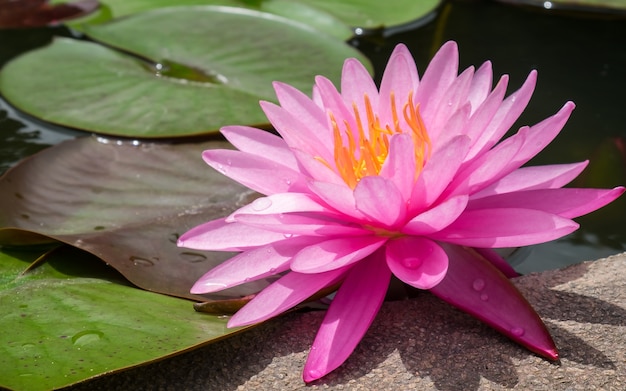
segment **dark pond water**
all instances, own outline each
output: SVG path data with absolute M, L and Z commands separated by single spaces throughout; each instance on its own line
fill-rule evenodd
M 378 71 L 382 69 L 395 44 L 405 42 L 416 57 L 419 69 L 423 71 L 430 57 L 443 42 L 451 39 L 459 42 L 462 68 L 491 60 L 497 78 L 502 74 L 510 74 L 510 92 L 519 87 L 531 69 L 539 70 L 538 86 L 530 105 L 516 126 L 531 125 L 554 113 L 568 100 L 575 101 L 577 108 L 561 135 L 529 164 L 569 163 L 590 159 L 592 163 L 574 185 L 589 187 L 611 187 L 626 183 L 626 100 L 623 92 L 626 87 L 626 19 L 609 15 L 561 12 L 536 8 L 521 8 L 493 2 L 457 1 L 445 5 L 426 23 L 405 31 L 356 39 L 350 42 L 368 55 Z M 555 268 L 589 259 L 594 259 L 626 250 L 626 196 L 602 210 L 577 220 L 583 225 L 577 232 L 560 240 L 515 251 L 509 260 L 523 273 Z M 17 112 L 0 99 L 0 174 L 21 159 L 57 142 L 85 134 L 44 124 Z M 0 66 L 19 54 L 47 43 L 54 35 L 70 35 L 62 27 L 54 29 L 0 30 Z

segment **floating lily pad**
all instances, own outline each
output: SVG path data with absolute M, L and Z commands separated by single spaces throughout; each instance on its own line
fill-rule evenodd
M 131 282 L 144 289 L 195 300 L 237 298 L 255 293 L 269 284 L 269 279 L 251 283 L 206 296 L 190 295 L 189 290 L 195 281 L 211 268 L 231 257 L 232 253 L 196 251 L 177 247 L 177 237 L 196 225 L 224 216 L 255 198 L 256 194 L 208 167 L 201 158 L 201 152 L 207 149 L 228 147 L 228 143 L 215 141 L 189 144 L 127 143 L 120 145 L 116 142 L 104 143 L 92 136 L 64 142 L 35 155 L 8 171 L 0 180 L 0 245 L 18 246 L 59 241 L 87 251 L 101 258 L 120 272 Z
M 0 387 L 16 390 L 34 391 L 56 389 L 96 376 L 117 371 L 172 355 L 224 337 L 238 330 L 226 328 L 226 318 L 194 312 L 190 301 L 148 292 L 129 286 L 115 271 L 91 256 L 73 249 L 67 248 L 49 257 L 47 261 L 28 271 L 23 272 L 37 256 L 36 252 L 0 250 L 0 327 L 3 331 L 0 335 Z
M 432 12 L 441 4 L 442 0 L 390 0 L 386 1 L 374 0 L 101 0 L 101 12 L 71 25 L 80 28 L 80 23 L 101 23 L 110 19 L 163 7 L 204 4 L 221 5 L 248 8 L 272 13 L 309 24 L 320 30 L 345 39 L 350 36 L 345 36 L 345 27 L 337 24 L 338 20 L 345 26 L 364 28 L 376 28 L 396 26 L 407 23 L 420 18 Z
M 8 63 L 0 73 L 0 91 L 11 104 L 36 117 L 54 123 L 99 133 L 132 137 L 174 137 L 210 133 L 227 124 L 260 124 L 268 122 L 258 104 L 258 100 L 275 100 L 272 81 L 283 81 L 305 91 L 310 89 L 315 75 L 322 74 L 335 81 L 339 80 L 343 61 L 350 56 L 369 63 L 360 53 L 343 42 L 305 26 L 271 14 L 235 8 L 207 7 L 177 7 L 140 14 L 106 24 L 89 27 L 86 31 L 91 37 L 126 52 L 117 51 L 96 43 L 67 39 L 57 39 L 49 46 L 26 54 Z
M 82 31 L 85 25 L 104 23 L 116 18 L 161 8 L 173 7 L 207 5 L 214 5 L 236 7 L 271 13 L 277 15 L 312 26 L 319 31 L 333 36 L 345 41 L 353 35 L 352 29 L 330 13 L 318 8 L 300 2 L 289 0 L 266 0 L 262 1 L 230 0 L 109 0 L 103 0 L 98 11 L 77 20 L 68 21 L 68 25 L 75 29 Z

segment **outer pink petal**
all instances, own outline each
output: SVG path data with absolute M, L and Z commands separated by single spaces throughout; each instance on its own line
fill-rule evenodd
M 552 360 L 558 359 L 558 354 L 554 343 L 548 331 L 538 315 L 509 280 L 485 259 L 470 250 L 455 246 L 446 245 L 444 248 L 450 259 L 447 275 L 441 282 L 430 291 L 445 301 L 479 319 L 535 353 Z
M 399 238 L 390 240 L 386 246 L 386 252 L 387 264 L 394 275 L 404 282 L 419 289 L 430 289 L 439 283 L 445 276 L 448 266 L 448 257 L 441 247 L 431 240 L 421 237 L 412 237 L 406 236 Z
M 317 273 L 344 267 L 359 261 L 371 254 L 383 245 L 387 239 L 372 235 L 366 236 L 333 239 L 306 247 L 296 254 L 292 260 L 291 269 L 298 272 L 305 273 Z
M 244 252 L 228 260 L 212 269 L 198 280 L 191 289 L 191 293 L 198 294 L 210 293 L 286 271 L 292 258 L 301 248 L 312 244 L 321 238 L 299 237 L 271 244 Z
M 420 111 L 427 127 L 434 121 L 434 114 L 436 109 L 441 103 L 442 96 L 458 75 L 458 49 L 456 43 L 452 41 L 448 41 L 437 52 L 429 64 L 423 76 L 416 95 L 414 102 L 420 104 Z
M 193 228 L 182 235 L 178 240 L 178 246 L 202 250 L 231 251 L 239 251 L 266 245 L 278 241 L 286 239 L 283 234 L 269 231 L 237 223 L 226 223 L 224 219 L 218 219 L 200 225 Z
M 231 150 L 207 150 L 203 152 L 202 156 L 206 163 L 221 173 L 251 189 L 264 194 L 281 193 L 306 188 L 305 179 L 301 173 L 289 167 L 261 157 L 247 153 Z
M 396 186 L 391 181 L 379 176 L 369 176 L 361 179 L 354 191 L 355 204 L 357 209 L 376 223 L 389 227 L 393 226 L 406 217 L 406 210 L 405 201 Z
M 320 378 L 340 366 L 354 350 L 369 328 L 382 304 L 390 281 L 391 273 L 386 264 L 380 251 L 365 259 L 351 269 L 336 295 L 329 309 L 317 334 L 306 362 L 303 372 L 304 381 L 309 382 Z
M 339 281 L 346 272 L 346 269 L 339 269 L 324 273 L 312 274 L 303 274 L 292 271 L 259 293 L 230 319 L 228 323 L 228 327 L 237 327 L 257 323 L 268 319 L 280 314 L 305 300 L 322 289 Z
M 553 189 L 545 189 L 514 192 L 486 197 L 471 201 L 466 209 L 471 210 L 490 208 L 518 208 L 539 210 L 561 216 L 567 218 L 575 218 L 591 212 L 602 207 L 611 202 L 621 195 L 624 191 L 624 187 L 619 187 L 612 189 L 571 188 Z
M 317 133 L 308 136 L 315 137 L 321 141 L 332 139 L 332 132 L 327 127 L 327 114 L 314 102 L 302 92 L 290 85 L 279 82 L 274 82 L 273 84 L 276 94 L 281 106 L 287 111 L 291 113 L 310 129 L 315 129 Z
M 472 108 L 472 114 L 482 104 L 489 94 L 491 90 L 493 75 L 492 66 L 491 62 L 487 61 L 474 73 L 468 96 L 468 100 Z
M 457 110 L 467 102 L 467 98 L 474 71 L 474 67 L 469 67 L 459 75 L 449 87 L 441 99 L 441 103 L 436 109 L 432 120 L 428 125 L 429 136 L 433 139 L 438 139 L 440 132 L 446 132 L 450 131 L 444 125 Z
M 514 171 L 496 182 L 476 193 L 472 194 L 471 199 L 476 199 L 493 195 L 526 190 L 559 188 L 570 182 L 582 172 L 589 162 L 585 161 L 580 163 L 537 166 L 523 167 Z
M 292 150 L 300 165 L 301 172 L 316 181 L 328 182 L 336 184 L 340 184 L 345 187 L 347 187 L 341 177 L 327 165 L 322 162 L 314 156 L 299 150 Z M 328 164 L 333 164 L 334 168 L 334 161 Z
M 291 149 L 295 149 L 303 151 L 312 156 L 319 156 L 328 161 L 332 161 L 333 157 L 333 153 L 329 148 L 330 144 L 325 131 L 322 133 L 323 138 L 318 138 L 319 130 L 314 128 L 311 128 L 309 124 L 302 122 L 302 119 L 298 118 L 295 113 L 292 113 L 281 107 L 269 102 L 260 102 L 261 107 L 269 120 Z M 327 125 L 323 128 L 327 129 Z
M 267 131 L 255 128 L 244 126 L 227 126 L 220 129 L 220 131 L 226 138 L 230 142 L 241 151 L 262 157 L 268 160 L 279 163 L 295 170 L 298 170 L 297 162 L 291 151 L 283 139 Z
M 449 199 L 434 207 L 418 215 L 407 223 L 402 229 L 402 233 L 410 235 L 427 235 L 442 230 L 456 220 L 464 211 L 468 201 L 468 195 L 460 195 Z
M 480 154 L 492 147 L 499 141 L 519 117 L 527 105 L 531 97 L 535 87 L 537 74 L 533 69 L 520 89 L 513 93 L 503 101 L 495 115 L 481 133 L 480 137 L 473 145 L 468 157 L 471 158 Z
M 228 222 L 236 220 L 237 215 L 242 214 L 272 214 L 302 212 L 317 212 L 327 214 L 334 214 L 335 212 L 322 205 L 309 194 L 297 193 L 279 193 L 264 197 L 258 198 L 251 203 L 237 210 L 227 218 Z
M 484 146 L 488 141 L 492 134 L 485 131 L 498 112 L 498 110 L 501 106 L 506 93 L 509 78 L 507 75 L 503 75 L 492 92 L 487 96 L 480 106 L 473 108 L 471 116 L 467 123 L 466 133 L 472 140 L 472 146 L 471 153 L 468 157 L 468 161 L 474 158 L 479 152 L 483 151 Z
M 520 150 L 516 155 L 512 165 L 512 171 L 527 162 L 533 157 L 547 146 L 560 132 L 569 118 L 575 107 L 574 102 L 567 102 L 556 114 L 531 127 L 528 132 L 526 139 Z
M 356 209 L 356 204 L 353 190 L 348 187 L 345 183 L 339 184 L 320 182 L 312 182 L 308 184 L 310 190 L 332 208 L 348 216 L 352 216 L 356 219 L 365 219 L 365 216 L 361 212 Z
M 559 238 L 572 232 L 578 228 L 578 224 L 572 221 L 553 214 L 529 209 L 507 208 L 496 208 L 494 209 L 486 209 L 466 211 L 450 225 L 441 231 L 429 236 L 433 239 L 466 246 L 491 248 L 523 246 L 545 242 Z
M 310 213 L 298 214 L 279 213 L 275 214 L 260 215 L 258 214 L 239 214 L 234 217 L 235 221 L 254 227 L 278 233 L 282 233 L 286 237 L 290 237 L 294 235 L 320 236 L 358 236 L 370 234 L 372 232 L 356 224 L 353 224 L 321 214 Z

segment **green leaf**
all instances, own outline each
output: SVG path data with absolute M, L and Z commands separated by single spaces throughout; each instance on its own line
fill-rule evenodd
M 254 9 L 279 15 L 308 24 L 321 31 L 346 40 L 351 34 L 346 26 L 365 28 L 376 28 L 397 26 L 416 20 L 432 12 L 441 4 L 442 0 L 389 0 L 385 1 L 375 0 L 102 0 L 101 13 L 75 22 L 71 22 L 71 26 L 82 30 L 81 23 L 101 23 L 111 18 L 115 18 L 159 8 L 177 6 L 198 5 L 202 4 L 221 5 Z
M 224 216 L 259 196 L 207 166 L 201 158 L 201 151 L 213 148 L 228 148 L 230 144 L 215 141 L 189 144 L 124 143 L 87 137 L 65 142 L 41 152 L 23 161 L 0 178 L 0 245 L 26 245 L 59 241 L 92 253 L 113 266 L 131 282 L 145 289 L 175 296 L 203 300 L 205 296 L 190 295 L 189 290 L 195 281 L 210 269 L 234 255 L 226 252 L 204 252 L 176 247 L 176 242 L 179 235 L 200 224 Z M 214 299 L 237 298 L 253 294 L 267 286 L 271 278 L 229 289 L 206 297 Z
M 3 331 L 0 335 L 0 386 L 16 390 L 38 391 L 59 388 L 96 376 L 117 371 L 172 355 L 224 337 L 239 330 L 226 328 L 226 318 L 195 312 L 189 301 L 148 292 L 128 286 L 116 273 L 96 259 L 76 250 L 67 249 L 51 255 L 47 261 L 27 272 L 22 273 L 38 253 L 0 249 L 0 327 Z
M 178 7 L 159 10 L 87 28 L 87 32 L 93 38 L 124 51 L 119 52 L 98 44 L 68 39 L 58 39 L 49 46 L 26 54 L 8 63 L 0 73 L 0 90 L 10 103 L 33 116 L 54 123 L 104 134 L 132 137 L 171 137 L 195 135 L 215 132 L 221 126 L 231 124 L 262 124 L 268 122 L 258 104 L 259 100 L 275 100 L 272 82 L 277 80 L 288 83 L 301 90 L 310 91 L 315 75 L 322 74 L 337 83 L 345 58 L 356 57 L 367 64 L 367 60 L 358 52 L 344 43 L 305 26 L 274 15 L 236 8 L 208 7 Z
M 314 6 L 290 0 L 206 0 L 103 0 L 98 11 L 81 19 L 68 21 L 67 24 L 73 28 L 81 31 L 85 30 L 85 25 L 102 23 L 116 18 L 162 8 L 187 6 L 212 5 L 236 7 L 271 13 L 280 16 L 309 25 L 319 31 L 343 40 L 350 38 L 353 34 L 352 29 L 346 24 L 342 22 L 332 14 Z

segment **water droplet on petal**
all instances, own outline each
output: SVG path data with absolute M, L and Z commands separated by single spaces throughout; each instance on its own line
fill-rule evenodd
M 148 259 L 146 259 L 141 257 L 133 256 L 132 256 L 129 258 L 131 262 L 132 261 L 135 266 L 142 266 L 147 267 L 154 266 L 154 262 Z
M 482 291 L 485 287 L 486 284 L 484 280 L 482 279 L 477 279 L 473 282 L 472 287 L 473 289 L 478 292 Z
M 286 233 L 285 232 L 284 237 L 288 239 L 288 238 L 292 238 L 294 235 L 291 233 Z
M 254 201 L 251 206 L 254 211 L 262 211 L 267 209 L 272 206 L 272 202 L 269 198 L 265 197 L 261 198 L 259 198 Z
M 288 186 L 292 184 L 292 183 L 291 179 L 287 179 L 289 178 L 285 179 L 285 182 Z
M 410 258 L 405 258 L 403 261 L 405 267 L 409 269 L 416 269 L 420 267 L 422 263 L 421 259 L 412 257 L 408 257 Z
M 308 371 L 309 378 L 313 379 L 317 379 L 321 377 L 322 377 L 322 373 L 318 370 L 313 369 Z
M 520 327 L 514 327 L 510 330 L 513 335 L 516 336 L 520 337 L 524 335 L 525 331 L 525 329 Z
M 485 293 L 484 293 L 480 295 L 480 299 L 483 301 L 487 301 L 489 300 L 489 296 Z
M 268 271 L 271 273 L 276 273 L 277 269 L 276 268 L 272 268 Z

